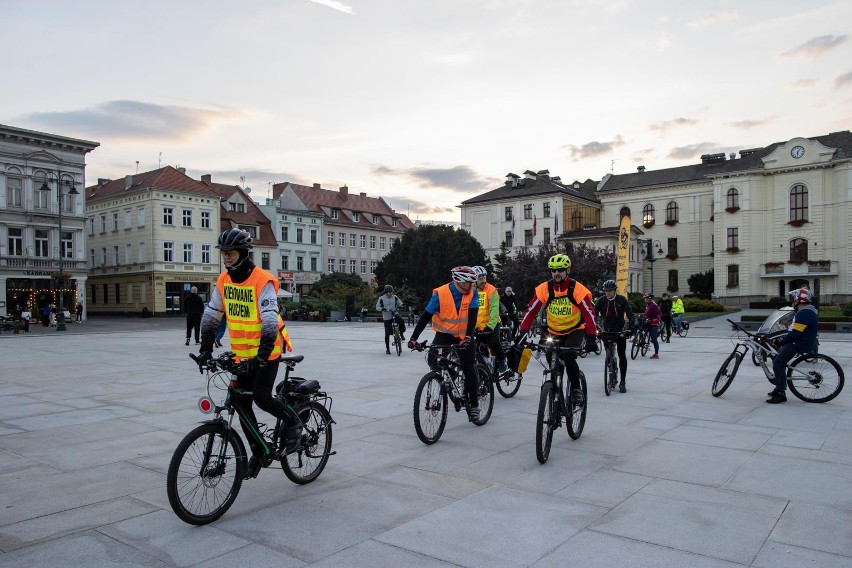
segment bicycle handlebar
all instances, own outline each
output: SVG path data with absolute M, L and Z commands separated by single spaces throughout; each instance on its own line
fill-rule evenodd
M 189 357 L 198 364 L 200 372 L 206 370 L 210 372 L 214 372 L 218 370 L 222 370 L 236 374 L 240 374 L 246 371 L 247 361 L 235 362 L 236 355 L 232 352 L 228 351 L 223 353 L 217 357 L 211 359 L 204 364 L 199 364 L 199 356 L 191 353 L 190 352 Z

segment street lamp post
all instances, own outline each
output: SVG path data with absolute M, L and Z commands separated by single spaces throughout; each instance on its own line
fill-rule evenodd
M 66 325 L 64 311 L 63 291 L 62 287 L 64 284 L 64 261 L 62 234 L 62 182 L 61 172 L 57 171 L 55 180 L 49 180 L 56 182 L 57 189 L 59 248 L 58 247 L 59 257 L 58 263 L 59 275 L 56 281 L 58 286 L 59 303 L 57 317 L 57 331 L 66 331 Z M 73 180 L 66 179 L 63 183 L 70 187 L 66 195 L 79 195 Z M 51 191 L 46 179 L 42 184 L 39 191 Z
M 645 255 L 645 259 L 650 263 L 651 277 L 651 287 L 650 292 L 652 296 L 654 293 L 654 264 L 659 258 L 654 256 L 654 250 L 656 249 L 659 256 L 665 255 L 663 250 L 662 250 L 660 241 L 651 239 L 638 239 L 638 243 L 646 245 L 646 249 L 642 250 L 642 254 Z

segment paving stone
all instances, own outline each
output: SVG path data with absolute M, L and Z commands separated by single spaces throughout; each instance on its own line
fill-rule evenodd
M 770 540 L 763 547 L 752 565 L 755 568 L 800 568 L 804 567 L 823 568 L 849 568 L 852 564 L 852 557 L 830 554 L 809 548 L 804 548 L 776 542 Z
M 844 509 L 833 507 L 816 505 L 792 501 L 787 508 L 770 536 L 770 540 L 844 556 L 852 560 L 852 509 L 848 508 Z
M 2 554 L 3 568 L 31 568 L 37 566 L 51 566 L 60 561 L 62 565 L 67 566 L 109 568 L 166 567 L 171 565 L 95 531 L 88 532 L 51 540 L 41 544 Z
M 722 486 L 752 454 L 745 451 L 658 440 L 648 443 L 640 449 L 618 460 L 612 467 L 618 470 L 637 474 L 705 485 Z

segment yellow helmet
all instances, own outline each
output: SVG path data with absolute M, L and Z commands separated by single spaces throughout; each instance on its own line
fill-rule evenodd
M 548 268 L 552 270 L 555 269 L 570 269 L 571 265 L 571 260 L 567 255 L 559 253 L 552 256 L 548 261 Z

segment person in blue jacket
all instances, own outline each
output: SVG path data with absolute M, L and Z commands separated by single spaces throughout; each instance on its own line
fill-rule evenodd
M 819 320 L 817 311 L 813 304 L 813 296 L 808 289 L 803 288 L 789 292 L 789 298 L 796 313 L 790 330 L 777 342 L 780 348 L 773 361 L 773 368 L 776 386 L 774 390 L 769 393 L 769 398 L 766 402 L 771 404 L 786 403 L 786 366 L 791 359 L 801 353 L 810 353 L 815 352 Z

